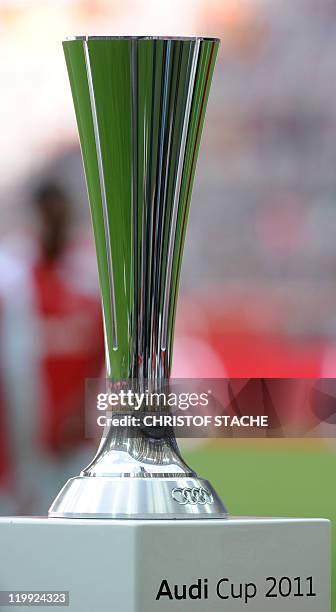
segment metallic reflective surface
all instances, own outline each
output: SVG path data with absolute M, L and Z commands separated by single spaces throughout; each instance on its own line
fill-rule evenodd
M 206 107 L 219 40 L 199 38 L 118 37 L 79 37 L 63 43 L 77 121 L 90 203 L 103 307 L 107 377 L 114 381 L 128 379 L 141 391 L 148 380 L 156 388 L 170 376 L 174 325 L 182 256 L 195 169 Z M 203 516 L 223 516 L 225 509 L 208 484 L 210 495 L 217 502 L 201 504 L 179 504 L 170 492 L 177 487 L 200 488 L 198 476 L 182 461 L 173 432 L 151 436 L 142 430 L 134 436 L 112 429 L 104 434 L 95 458 L 79 477 L 68 482 L 51 507 L 49 516 L 103 516 L 144 518 L 147 513 L 160 517 Z M 179 480 L 193 479 L 188 485 L 179 485 Z
M 56 508 L 51 516 L 57 518 L 105 518 L 128 519 L 132 518 L 145 519 L 177 519 L 224 518 L 226 515 L 221 502 L 209 483 L 196 477 L 192 478 L 184 477 L 172 478 L 135 478 L 105 477 L 93 478 L 78 477 L 69 480 L 59 494 L 55 501 Z

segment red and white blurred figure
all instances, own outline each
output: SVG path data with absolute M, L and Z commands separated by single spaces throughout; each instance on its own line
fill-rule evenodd
M 39 226 L 36 239 L 21 240 L 19 250 L 14 242 L 3 245 L 0 251 L 0 364 L 1 368 L 0 443 L 0 497 L 1 511 L 7 510 L 14 514 L 45 512 L 55 491 L 69 473 L 79 471 L 92 452 L 83 441 L 84 436 L 83 411 L 85 378 L 98 376 L 101 372 L 103 356 L 103 345 L 100 301 L 96 278 L 96 271 L 91 262 L 94 256 L 82 242 L 70 242 L 68 234 L 70 203 L 65 194 L 57 185 L 47 183 L 36 191 L 34 198 L 35 216 Z

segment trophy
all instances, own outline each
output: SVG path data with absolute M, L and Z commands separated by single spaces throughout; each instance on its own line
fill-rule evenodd
M 88 191 L 97 256 L 103 310 L 107 379 L 113 381 L 128 380 L 131 387 L 142 390 L 148 385 L 157 390 L 169 379 L 172 358 L 175 315 L 181 265 L 193 181 L 206 107 L 219 41 L 211 38 L 81 37 L 63 43 L 77 120 Z M 221 518 L 227 511 L 210 484 L 197 476 L 183 461 L 172 431 L 140 431 L 135 434 L 127 430 L 117 431 L 112 427 L 104 433 L 96 456 L 77 478 L 70 479 L 51 506 L 48 517 L 145 518 Z

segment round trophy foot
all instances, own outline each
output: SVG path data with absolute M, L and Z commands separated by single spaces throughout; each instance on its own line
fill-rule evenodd
M 227 516 L 227 511 L 209 482 L 197 477 L 136 477 L 130 478 L 120 477 L 91 477 L 79 476 L 68 481 L 55 499 L 49 511 L 49 518 L 133 519 L 210 519 L 223 518 Z

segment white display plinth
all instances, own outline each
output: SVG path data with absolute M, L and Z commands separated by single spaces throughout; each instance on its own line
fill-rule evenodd
M 0 523 L 0 590 L 14 592 L 69 591 L 69 606 L 63 610 L 78 612 L 234 612 L 240 610 L 251 612 L 330 612 L 330 526 L 327 520 L 247 518 L 234 518 L 219 520 L 165 520 L 146 521 L 26 518 L 1 518 Z M 15 605 L 3 606 L 6 595 L 0 595 L 0 610 L 7 610 Z M 47 611 L 53 608 L 41 602 L 38 609 Z

